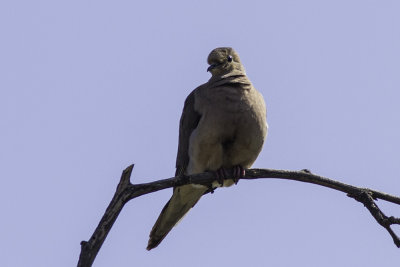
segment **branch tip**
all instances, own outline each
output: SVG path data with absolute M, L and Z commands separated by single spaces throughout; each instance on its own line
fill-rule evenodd
M 179 176 L 142 184 L 131 184 L 130 179 L 134 164 L 130 164 L 122 173 L 116 192 L 100 222 L 89 241 L 81 241 L 81 251 L 78 264 L 78 267 L 91 267 L 98 252 L 124 205 L 130 200 L 139 196 L 164 189 L 187 184 L 202 184 L 210 187 L 206 193 L 214 193 L 214 188 L 210 185 L 215 181 L 215 177 L 208 172 L 186 176 Z M 400 218 L 392 216 L 388 217 L 380 210 L 375 201 L 379 199 L 400 205 L 400 197 L 392 195 L 366 188 L 362 188 L 354 186 L 313 174 L 309 169 L 303 169 L 299 171 L 294 171 L 267 169 L 249 169 L 241 179 L 248 179 L 270 178 L 292 180 L 319 185 L 343 192 L 348 196 L 363 204 L 379 224 L 388 231 L 397 247 L 400 248 L 400 239 L 391 228 L 392 224 L 400 225 Z
M 134 166 L 134 164 L 129 165 L 125 170 L 124 170 L 122 174 L 121 179 L 130 181 L 131 174 L 133 170 Z
M 120 181 L 117 187 L 117 192 L 120 192 L 124 190 L 127 186 L 131 185 L 130 178 L 131 178 L 131 174 L 133 170 L 134 166 L 134 164 L 130 164 L 126 169 L 124 169 L 121 175 Z

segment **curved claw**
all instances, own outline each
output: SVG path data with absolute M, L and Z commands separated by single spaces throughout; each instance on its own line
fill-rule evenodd
M 235 184 L 237 184 L 240 178 L 243 178 L 245 175 L 245 169 L 241 166 L 239 165 L 237 165 L 233 167 L 233 178 L 232 178 Z
M 221 186 L 223 186 L 224 180 L 227 179 L 227 173 L 225 169 L 221 167 L 222 168 L 218 169 L 215 173 L 216 175 L 216 179 Z

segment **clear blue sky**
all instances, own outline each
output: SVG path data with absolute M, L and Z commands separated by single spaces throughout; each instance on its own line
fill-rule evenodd
M 264 148 L 254 167 L 297 170 L 307 168 L 316 173 L 348 183 L 400 195 L 399 177 L 400 125 L 400 2 L 383 0 L 287 1 L 21 1 L 0 2 L 0 174 L 1 180 L 0 265 L 5 267 L 46 266 L 73 266 L 77 264 L 81 242 L 91 236 L 114 192 L 122 170 L 131 163 L 136 164 L 132 177 L 135 184 L 174 176 L 178 136 L 178 124 L 184 100 L 191 90 L 208 80 L 206 57 L 214 47 L 231 45 L 238 51 L 250 79 L 266 99 L 270 129 Z M 342 193 L 321 187 L 292 181 L 259 180 L 247 181 L 204 197 L 157 249 L 145 251 L 149 232 L 159 213 L 171 194 L 171 189 L 151 194 L 130 202 L 123 210 L 99 253 L 94 266 L 336 266 L 393 266 L 399 262 L 400 253 L 385 230 L 377 224 L 364 207 Z M 400 207 L 377 202 L 387 214 L 400 216 Z

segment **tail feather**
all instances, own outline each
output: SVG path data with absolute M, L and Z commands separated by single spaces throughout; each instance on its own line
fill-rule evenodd
M 198 201 L 208 188 L 204 186 L 194 185 L 183 185 L 185 186 L 176 187 L 171 198 L 164 207 L 156 222 L 151 231 L 150 236 L 148 243 L 147 250 L 150 250 L 158 246 L 165 237 L 171 230 L 184 216 Z

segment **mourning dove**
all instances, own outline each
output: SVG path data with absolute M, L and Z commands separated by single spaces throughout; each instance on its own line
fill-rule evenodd
M 219 186 L 229 186 L 245 175 L 244 169 L 250 168 L 261 151 L 267 133 L 266 108 L 262 95 L 255 89 L 247 77 L 238 55 L 232 48 L 226 47 L 213 49 L 208 57 L 208 70 L 212 75 L 209 81 L 193 90 L 186 99 L 180 121 L 179 140 L 175 176 L 190 175 L 210 171 L 215 172 L 218 181 L 213 182 L 211 190 Z M 202 185 L 189 184 L 173 188 L 172 196 L 163 209 L 151 231 L 147 250 L 155 249 L 170 231 L 210 188 Z M 233 169 L 234 177 L 227 177 L 225 169 Z

